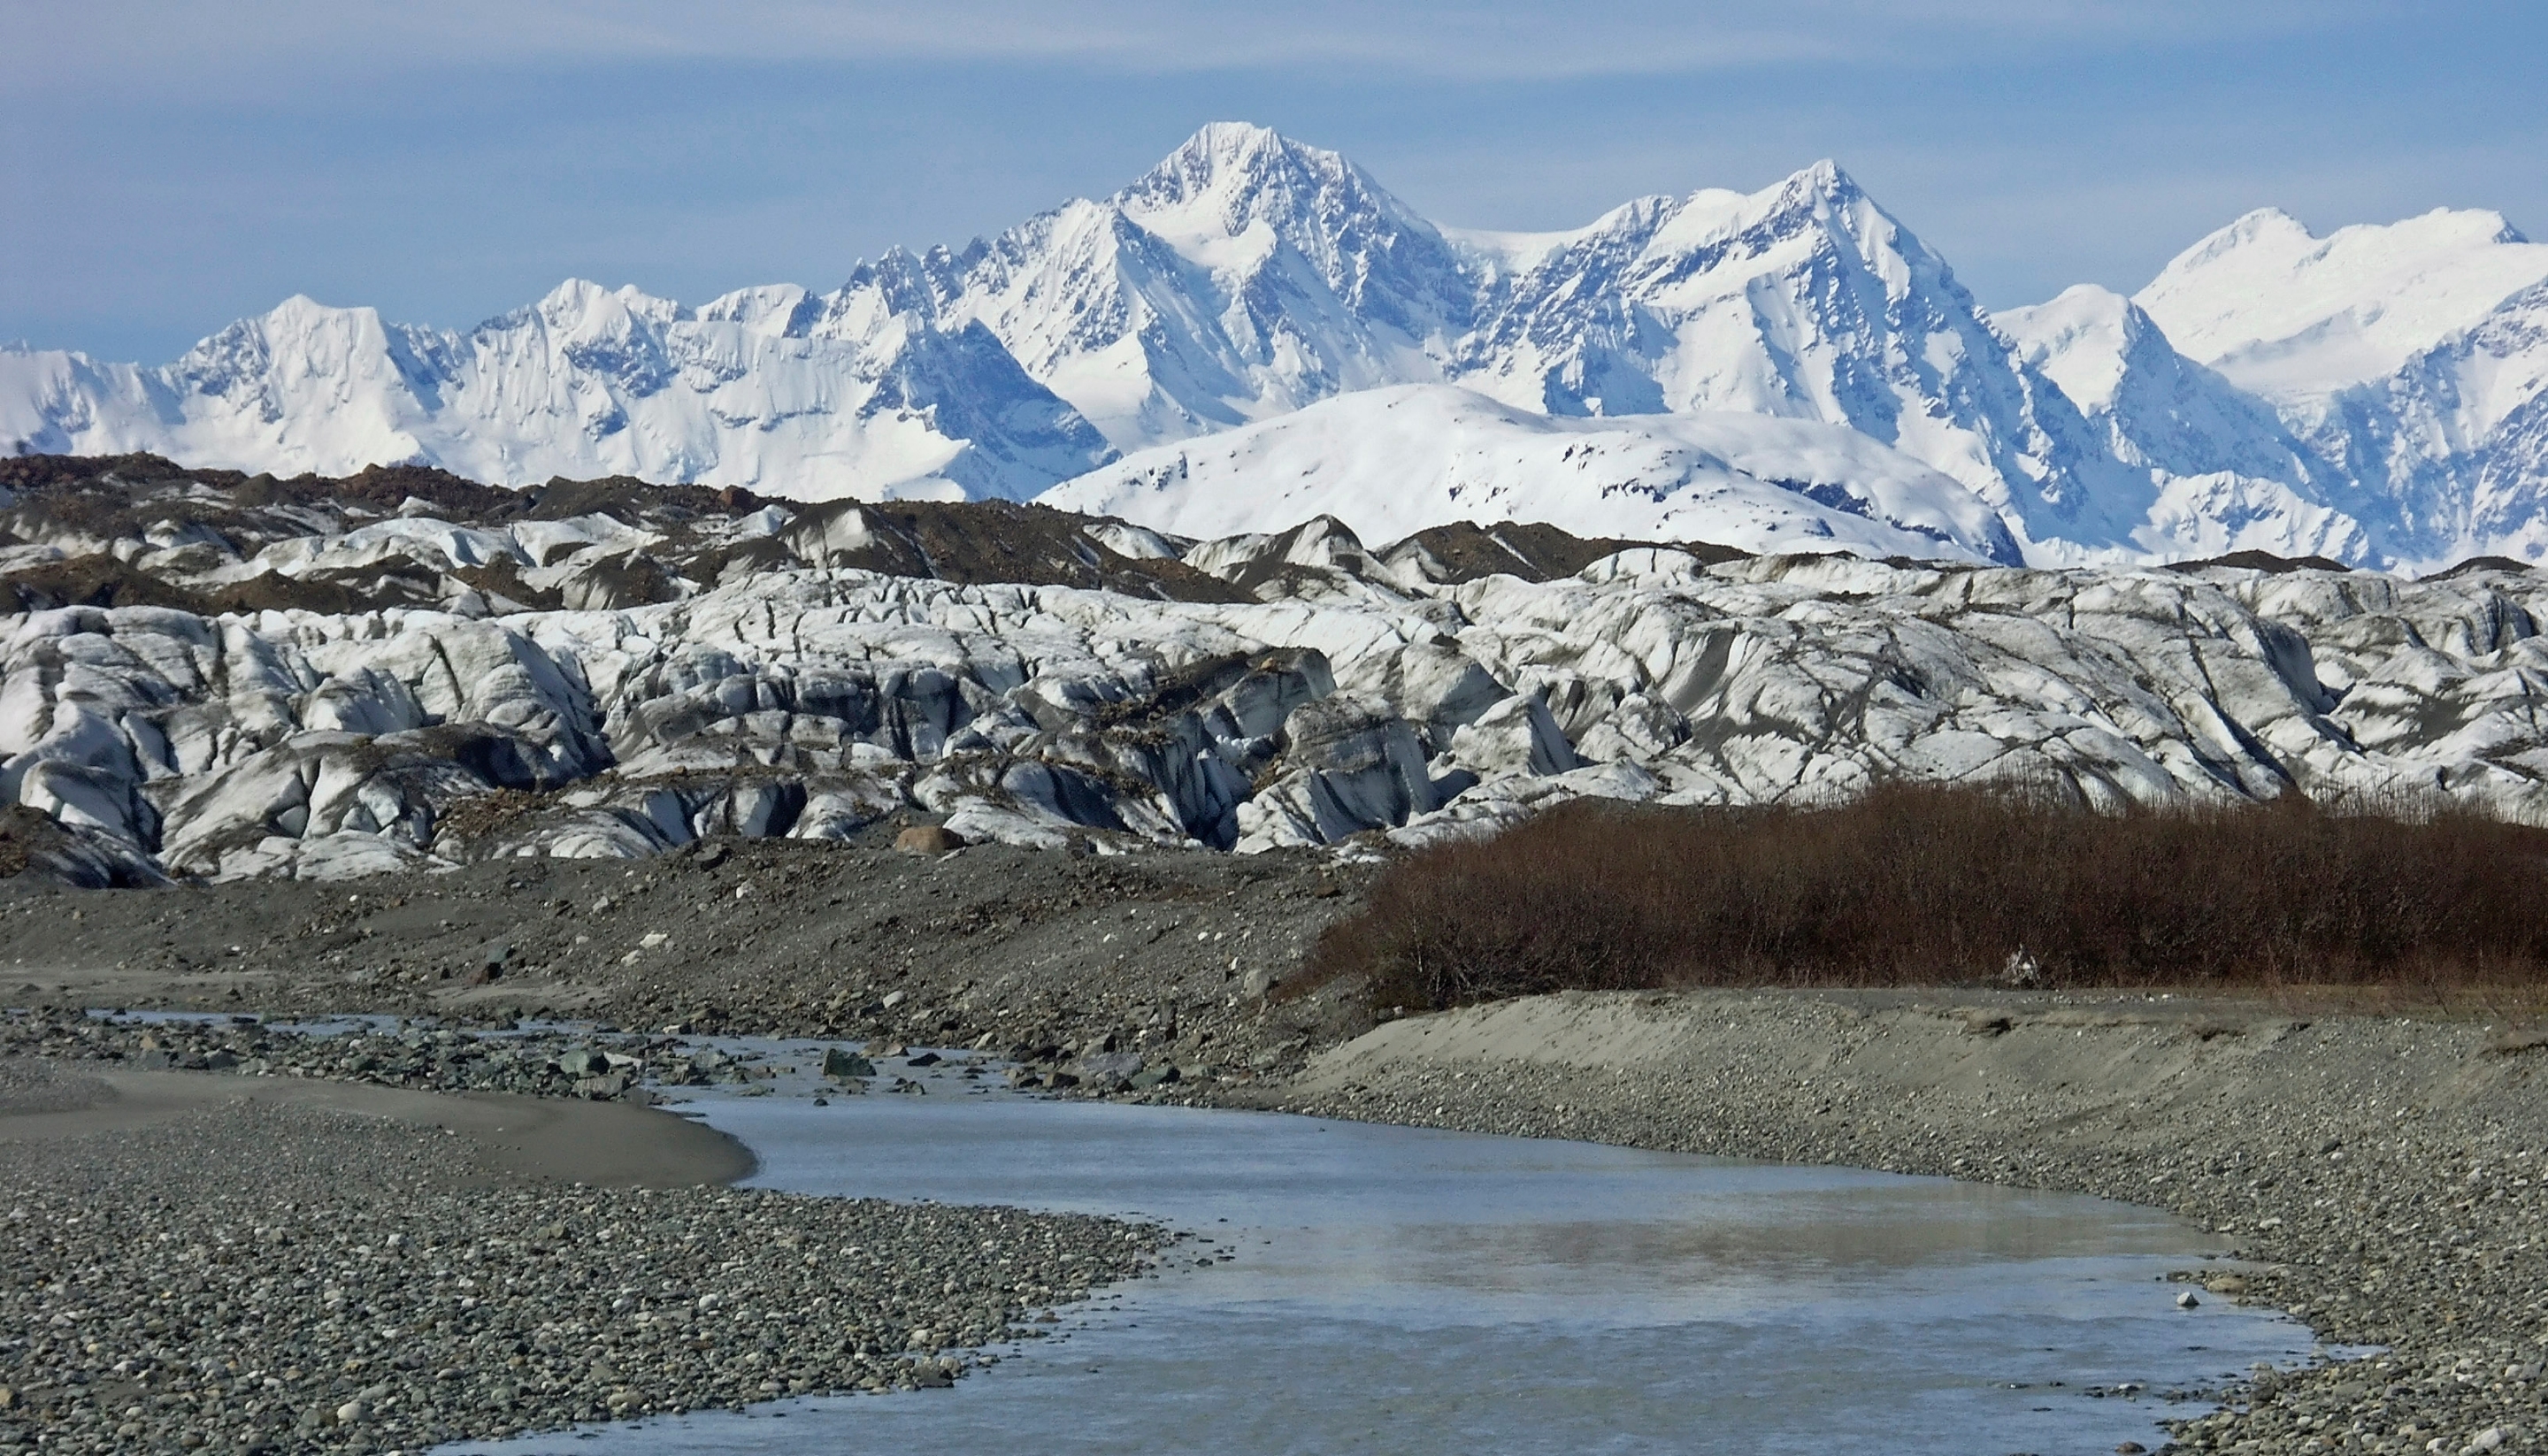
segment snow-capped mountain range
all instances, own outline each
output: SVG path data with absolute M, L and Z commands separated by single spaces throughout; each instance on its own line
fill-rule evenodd
M 1520 234 L 1451 230 L 1426 222 L 1345 158 L 1251 127 L 1216 123 L 1113 198 L 1076 201 L 961 249 L 886 253 L 825 295 L 786 285 L 743 290 L 695 308 L 580 282 L 466 332 L 416 328 L 296 298 L 155 369 L 55 351 L 0 350 L 0 451 L 99 454 L 147 449 L 198 466 L 345 475 L 371 463 L 418 462 L 500 484 L 618 474 L 793 496 L 1037 498 L 1181 531 L 1275 530 L 1321 511 L 1382 536 L 1450 519 L 1537 518 L 1586 533 L 2056 564 L 2175 560 L 2251 549 L 2414 570 L 2482 554 L 2548 557 L 2548 258 L 2493 213 L 2448 212 L 2318 237 L 2280 212 L 2254 213 L 2194 245 L 2131 300 L 2093 287 L 1994 317 L 1979 307 L 1941 258 L 1828 161 L 1763 190 L 1638 199 L 1572 232 Z

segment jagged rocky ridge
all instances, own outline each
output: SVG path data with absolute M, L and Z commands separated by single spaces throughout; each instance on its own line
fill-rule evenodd
M 2450 213 L 2318 238 L 2281 213 L 2257 213 L 2199 242 L 2134 299 L 2083 289 L 2034 309 L 1986 315 L 1940 256 L 1829 161 L 1751 194 L 1718 189 L 1633 201 L 1570 232 L 1512 234 L 1445 229 L 1421 218 L 1347 159 L 1257 128 L 1216 123 L 1113 197 L 1075 201 L 961 248 L 886 253 L 826 294 L 788 285 L 744 289 L 696 307 L 572 280 L 536 304 L 464 331 L 421 329 L 301 299 L 223 330 L 164 368 L 103 363 L 75 353 L 0 348 L 0 448 L 20 453 L 156 451 L 196 464 L 343 475 L 380 461 L 426 464 L 508 485 L 594 474 L 743 487 L 798 498 L 1025 499 L 1133 455 L 1156 483 L 1182 443 L 1384 386 L 1453 387 L 1540 416 L 1619 418 L 1622 451 L 1658 462 L 1624 483 L 1545 465 L 1424 506 L 1436 520 L 1542 517 L 1587 535 L 1619 532 L 1621 513 L 1645 508 L 1644 536 L 1685 534 L 1691 514 L 1724 516 L 1712 540 L 1783 529 L 1794 500 L 1688 489 L 1672 428 L 1630 421 L 1745 414 L 1853 431 L 1900 459 L 1873 475 L 1933 474 L 1924 516 L 1990 516 L 1972 555 L 2042 565 L 2164 561 L 2252 549 L 2421 571 L 2477 554 L 2548 553 L 2547 254 L 2492 214 Z M 1454 408 L 1400 452 L 1448 484 L 1512 432 L 1476 409 Z M 1192 491 L 1152 491 L 1123 507 L 1147 525 L 1279 497 L 1298 477 L 1261 470 L 1199 506 Z M 1269 506 L 1248 529 L 1290 526 Z
M 516 495 L 410 468 L 325 482 L 182 471 L 164 461 L 42 459 L 6 464 L 0 579 L 18 610 L 0 620 L 0 796 L 15 805 L 0 860 L 91 883 L 189 875 L 337 874 L 517 855 L 643 856 L 710 834 L 841 838 L 921 816 L 974 839 L 1106 853 L 1187 842 L 1240 851 L 1475 833 L 1570 795 L 1734 804 L 1843 795 L 1881 775 L 2053 779 L 2100 804 L 2344 791 L 2442 793 L 2546 821 L 2541 578 L 2515 563 L 2479 563 L 2425 582 L 2263 558 L 2179 569 L 2034 570 L 1585 540 L 1544 526 L 1435 528 L 1376 551 L 1327 518 L 1279 534 L 1188 541 L 1111 520 L 1002 503 L 783 506 L 729 493 L 564 481 Z

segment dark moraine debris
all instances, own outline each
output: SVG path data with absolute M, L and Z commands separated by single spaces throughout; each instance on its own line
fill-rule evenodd
M 1536 522 L 1506 522 L 1489 526 L 1460 522 L 1422 530 L 1376 553 L 1391 568 L 1410 568 L 1425 581 L 1444 584 L 1465 583 L 1498 573 L 1536 582 L 1575 575 L 1593 562 L 1625 550 L 1656 545 L 1684 551 L 1708 564 L 1747 558 L 1748 552 L 1704 542 L 1662 542 L 1577 537 L 1553 525 Z
M 2290 558 L 2259 550 L 2246 550 L 2204 559 L 2169 564 L 2165 570 L 2189 574 L 2216 568 L 2260 572 L 2272 575 L 2282 575 L 2302 571 L 2318 571 L 2347 574 L 2358 570 L 2342 562 L 2317 555 Z

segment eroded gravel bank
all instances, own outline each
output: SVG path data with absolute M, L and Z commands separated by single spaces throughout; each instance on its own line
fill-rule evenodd
M 239 1099 L 134 1128 L 31 1134 L 96 1103 L 98 1083 L 78 1065 L 15 1058 L 0 1070 L 0 1451 L 380 1452 L 622 1415 L 742 1404 L 786 1393 L 906 1388 L 949 1382 L 977 1357 L 973 1348 L 1039 1327 L 1040 1318 L 1097 1285 L 1138 1273 L 1162 1237 L 1157 1229 L 1088 1218 L 813 1198 L 714 1187 L 583 1187 L 509 1176 L 455 1134 L 368 1116 Z
M 1236 857 L 1197 851 L 1086 858 L 987 844 L 937 857 L 893 851 L 887 825 L 880 845 L 715 839 L 645 863 L 533 859 L 472 865 L 454 872 L 322 883 L 261 880 L 136 890 L 67 891 L 0 878 L 0 1006 L 428 1016 L 461 1025 L 549 1015 L 662 1035 L 664 1028 L 978 1046 L 1056 1069 L 1084 1049 L 1236 1081 L 1296 1067 L 1320 1024 L 1320 1008 L 1267 1008 L 1265 998 L 1329 921 L 1356 908 L 1372 868 L 1302 852 Z
M 1800 1162 L 1828 1162 L 2093 1194 L 2166 1209 L 2225 1233 L 2248 1262 L 2187 1273 L 2214 1286 L 2197 1299 L 2247 1298 L 2292 1311 L 2328 1342 L 2389 1347 L 2376 1358 L 2257 1381 L 2247 1402 L 2174 1428 L 2185 1450 L 2421 1452 L 2533 1448 L 2548 1441 L 2548 1390 L 2539 1379 L 2548 1344 L 2548 1055 L 2536 1038 L 2486 1023 L 2283 1014 L 2268 1008 L 2122 998 L 1939 993 L 1719 993 L 1677 995 L 1561 995 L 1393 1023 L 1316 1058 L 1301 1078 L 1272 1096 L 1232 1089 L 1227 1099 L 1344 1117 Z
M 0 1012 L 0 1053 L 141 1069 L 225 1072 L 247 1077 L 289 1076 L 440 1092 L 490 1092 L 648 1105 L 663 1097 L 662 1089 L 751 1082 L 769 1073 L 689 1039 L 586 1027 L 496 1030 L 388 1019 L 279 1022 L 241 1015 L 184 1014 L 147 1019 L 78 1012 Z

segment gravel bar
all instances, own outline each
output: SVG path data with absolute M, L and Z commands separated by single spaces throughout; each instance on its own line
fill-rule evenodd
M 1043 1332 L 1060 1306 L 1144 1269 L 1166 1236 L 1159 1228 L 1086 1217 L 806 1197 L 718 1187 L 609 1188 L 488 1179 L 488 1168 L 459 1135 L 371 1116 L 238 1101 L 136 1128 L 53 1136 L 25 1134 L 46 1115 L 71 1116 L 94 1091 L 78 1062 L 0 1058 L 0 1452 L 415 1452 L 438 1442 L 819 1393 L 945 1386 L 987 1355 L 979 1347 Z

